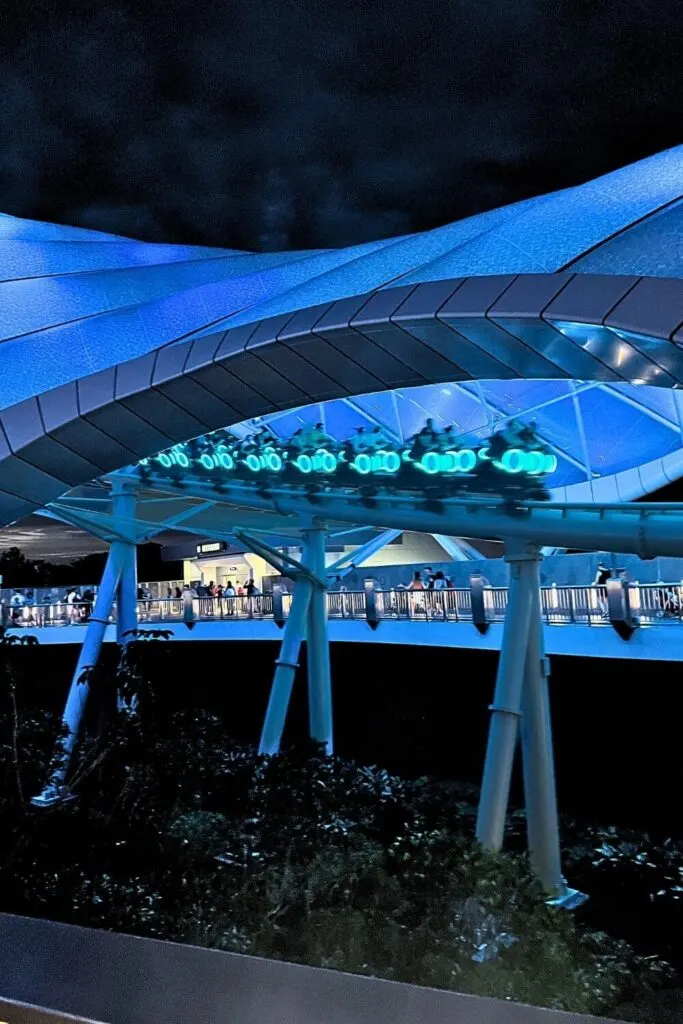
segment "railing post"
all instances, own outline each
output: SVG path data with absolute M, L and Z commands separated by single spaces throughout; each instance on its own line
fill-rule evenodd
M 493 703 L 490 708 L 491 716 L 486 756 L 477 822 L 477 838 L 483 846 L 497 852 L 502 848 L 514 756 L 518 736 L 523 684 L 533 601 L 539 585 L 539 549 L 532 545 L 508 545 L 505 558 L 510 564 L 510 581 L 507 607 Z
M 377 597 L 374 579 L 364 579 L 364 589 L 365 611 L 366 620 L 371 629 L 376 630 L 379 624 L 379 617 L 377 603 Z
M 609 579 L 606 583 L 608 613 L 610 622 L 613 628 L 622 639 L 628 640 L 639 626 L 639 621 L 631 612 L 627 581 L 620 579 Z
M 274 622 L 279 629 L 283 628 L 285 621 L 283 596 L 284 592 L 280 585 L 274 584 L 272 594 L 272 610 Z
M 483 635 L 487 632 L 490 625 L 487 612 L 484 593 L 485 579 L 483 575 L 479 574 L 472 574 L 470 577 L 470 589 L 472 616 L 473 623 L 478 632 Z

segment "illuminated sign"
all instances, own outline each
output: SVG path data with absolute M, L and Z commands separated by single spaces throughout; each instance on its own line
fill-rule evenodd
M 226 546 L 223 542 L 209 542 L 205 543 L 197 544 L 197 554 L 207 554 L 219 552 L 224 550 Z

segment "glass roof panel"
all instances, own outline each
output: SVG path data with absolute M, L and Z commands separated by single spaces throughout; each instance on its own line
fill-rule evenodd
M 671 389 L 655 387 L 638 387 L 628 384 L 605 385 L 605 390 L 612 390 L 636 401 L 641 405 L 653 411 L 668 420 L 674 425 L 678 425 L 678 418 L 675 392 Z
M 423 426 L 426 418 L 432 417 L 439 427 L 454 424 L 460 433 L 464 434 L 489 427 L 486 410 L 477 399 L 456 384 L 443 383 L 443 384 L 406 389 L 398 392 L 398 404 L 404 437 L 410 437 Z
M 498 414 L 498 418 L 508 416 L 518 416 L 523 419 L 534 419 L 539 430 L 548 441 L 575 460 L 584 465 L 582 447 L 576 421 L 569 381 L 507 381 L 503 382 L 482 382 L 481 388 L 491 408 Z
M 396 392 L 382 392 L 354 398 L 353 403 L 381 422 L 396 437 L 401 438 L 405 437 L 399 415 L 398 397 Z
M 289 411 L 283 414 L 275 414 L 269 417 L 264 417 L 263 420 L 277 436 L 286 439 L 290 437 L 300 428 L 318 423 L 321 419 L 321 406 L 316 404 Z
M 342 399 L 325 403 L 325 421 L 327 432 L 338 440 L 351 436 L 356 428 L 361 426 L 369 428 L 375 425 L 375 419 L 363 414 L 360 407 L 354 408 Z
M 591 389 L 580 394 L 579 399 L 592 471 L 604 476 L 645 463 L 679 448 L 681 443 L 680 433 L 661 424 L 631 404 L 624 403 L 605 389 Z
M 534 422 L 542 437 L 552 445 L 558 457 L 558 470 L 547 479 L 550 487 L 559 487 L 588 479 L 583 440 L 577 421 L 573 385 L 581 411 L 591 475 L 605 476 L 648 462 L 682 446 L 673 392 L 645 386 L 624 385 L 608 386 L 593 382 L 539 381 L 509 381 L 449 383 L 379 393 L 321 403 L 263 418 L 279 436 L 286 437 L 303 425 L 323 420 L 329 433 L 339 440 L 351 435 L 356 428 L 383 424 L 390 434 L 407 439 L 419 430 L 429 416 L 440 426 L 454 424 L 462 437 L 486 438 L 496 424 L 508 416 Z

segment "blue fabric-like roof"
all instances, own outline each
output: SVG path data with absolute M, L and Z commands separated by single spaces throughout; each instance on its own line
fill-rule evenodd
M 99 232 L 0 216 L 0 340 L 0 408 L 185 337 L 239 324 L 384 287 L 461 276 L 558 271 L 571 266 L 575 271 L 682 277 L 683 257 L 680 225 L 683 214 L 683 145 L 574 188 L 517 203 L 426 232 L 332 251 L 260 253 L 143 243 Z M 20 351 L 8 339 L 21 339 Z
M 682 145 L 579 186 L 500 208 L 427 232 L 334 250 L 264 253 L 145 243 L 110 234 L 0 215 L 0 408 L 182 339 L 386 287 L 463 276 L 562 271 L 683 278 L 683 149 Z M 484 433 L 493 420 L 530 410 L 560 456 L 554 485 L 562 486 L 620 471 L 680 448 L 682 412 L 677 394 L 626 385 L 579 385 L 578 395 L 566 381 L 511 381 L 480 384 L 458 384 L 328 403 L 324 412 L 330 430 L 341 433 L 370 417 L 392 425 L 396 432 L 409 434 L 427 413 Z M 314 407 L 275 419 L 285 426 L 321 412 Z

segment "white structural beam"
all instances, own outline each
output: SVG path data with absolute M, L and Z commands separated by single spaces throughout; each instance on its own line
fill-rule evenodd
M 126 645 L 132 638 L 137 627 L 137 573 L 136 542 L 120 540 L 113 545 L 119 553 L 121 571 L 116 593 L 117 615 L 117 643 Z M 132 481 L 117 478 L 112 489 L 112 512 L 115 523 L 135 522 L 136 502 L 138 489 Z
M 484 556 L 479 551 L 466 541 L 461 538 L 452 537 L 441 534 L 432 534 L 434 539 L 446 552 L 452 561 L 468 561 L 481 559 Z
M 333 564 L 327 567 L 327 575 L 342 574 L 350 572 L 360 567 L 374 555 L 398 538 L 403 531 L 391 529 L 383 532 L 372 538 L 365 544 L 360 546 L 354 550 L 345 554 Z

